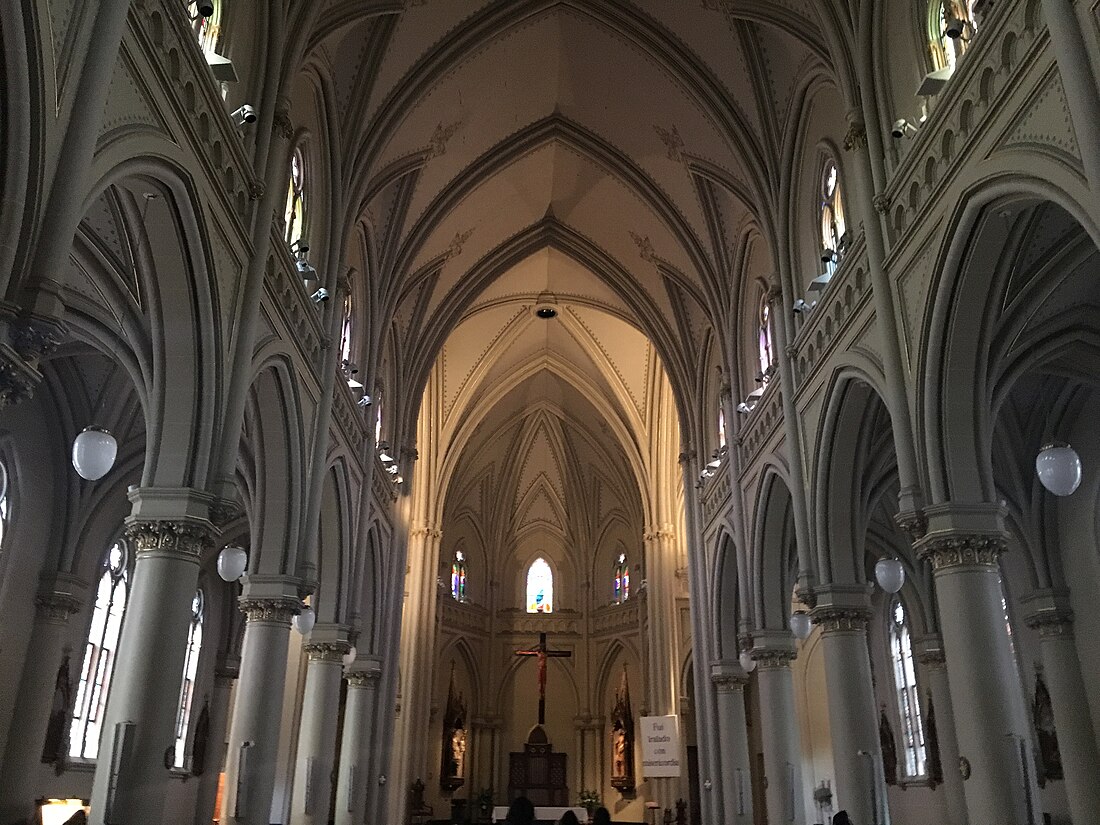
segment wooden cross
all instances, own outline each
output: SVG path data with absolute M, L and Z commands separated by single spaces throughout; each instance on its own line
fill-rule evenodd
M 551 650 L 547 646 L 547 633 L 541 632 L 538 645 L 531 649 L 516 651 L 515 656 L 534 656 L 538 658 L 538 681 L 539 691 L 538 722 L 539 726 L 545 724 L 545 695 L 547 672 L 547 658 L 567 658 L 572 656 L 572 652 Z

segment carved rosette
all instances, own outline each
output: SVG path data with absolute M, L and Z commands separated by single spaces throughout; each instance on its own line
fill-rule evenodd
M 345 678 L 349 688 L 367 688 L 372 689 L 376 687 L 380 679 L 381 675 L 379 671 L 354 671 L 346 674 Z
M 293 617 L 301 612 L 301 605 L 299 601 L 284 597 L 265 598 L 249 597 L 242 596 L 239 600 L 239 608 L 245 614 L 247 622 L 259 622 L 289 625 Z
M 1043 610 L 1028 617 L 1025 621 L 1028 627 L 1037 630 L 1042 638 L 1060 638 L 1069 639 L 1073 637 L 1073 612 L 1067 609 Z
M 41 617 L 47 622 L 53 624 L 63 624 L 67 623 L 69 616 L 79 611 L 82 606 L 81 600 L 71 593 L 57 592 L 52 592 L 38 596 L 35 602 Z
M 771 649 L 753 649 L 750 654 L 752 659 L 757 662 L 758 670 L 771 670 L 789 668 L 792 661 L 797 658 L 797 652 L 793 650 Z
M 860 607 L 836 607 L 827 606 L 814 609 L 811 618 L 812 622 L 820 627 L 824 634 L 857 632 L 862 634 L 867 631 L 870 618 L 870 610 Z
M 930 563 L 935 572 L 964 567 L 988 567 L 997 568 L 1000 555 L 1007 550 L 1007 542 L 1003 536 L 995 534 L 957 534 L 951 535 L 926 537 L 916 544 L 920 558 Z
M 188 559 L 198 560 L 206 548 L 213 546 L 216 537 L 214 527 L 208 522 L 189 520 L 163 520 L 149 521 L 135 520 L 126 525 L 125 538 L 136 548 L 138 556 L 154 553 L 166 553 Z
M 310 662 L 317 662 L 333 664 L 342 664 L 343 658 L 350 650 L 350 644 L 345 641 L 328 641 L 326 642 L 312 642 L 303 646 Z

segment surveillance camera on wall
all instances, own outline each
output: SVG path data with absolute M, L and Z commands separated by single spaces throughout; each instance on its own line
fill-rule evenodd
M 372 403 L 373 399 L 369 394 L 361 397 L 357 402 L 357 406 L 364 408 L 369 407 Z
M 900 139 L 917 132 L 917 128 L 910 122 L 906 119 L 902 118 L 895 121 L 891 130 L 891 136 L 895 139 Z
M 318 304 L 329 301 L 330 296 L 329 291 L 323 287 L 321 287 L 314 292 L 311 296 L 312 301 Z
M 296 265 L 296 267 L 300 277 L 305 281 L 317 280 L 317 273 L 314 267 L 312 267 L 306 260 L 299 260 Z
M 215 12 L 215 7 L 213 2 L 198 2 L 196 6 L 196 11 L 199 17 L 207 18 L 213 16 Z
M 256 122 L 257 118 L 256 110 L 249 104 L 244 104 L 230 115 L 236 126 L 243 126 L 247 124 L 251 124 Z
M 300 258 L 301 258 L 311 250 L 307 240 L 303 238 L 301 238 L 290 245 L 290 251 Z

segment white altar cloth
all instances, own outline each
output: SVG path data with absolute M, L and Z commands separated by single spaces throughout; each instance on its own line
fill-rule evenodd
M 556 823 L 566 811 L 572 810 L 580 822 L 584 823 L 588 822 L 588 814 L 586 809 L 578 807 L 535 807 L 535 821 L 544 821 Z M 493 822 L 503 822 L 507 816 L 509 808 L 505 806 L 498 806 L 493 808 Z

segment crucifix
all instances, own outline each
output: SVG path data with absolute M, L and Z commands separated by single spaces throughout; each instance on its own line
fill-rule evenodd
M 516 651 L 515 656 L 535 656 L 538 660 L 538 681 L 539 691 L 538 722 L 539 726 L 545 724 L 545 694 L 547 674 L 547 658 L 567 658 L 572 656 L 572 652 L 551 650 L 547 646 L 546 632 L 542 632 L 539 636 L 539 643 L 533 649 Z

